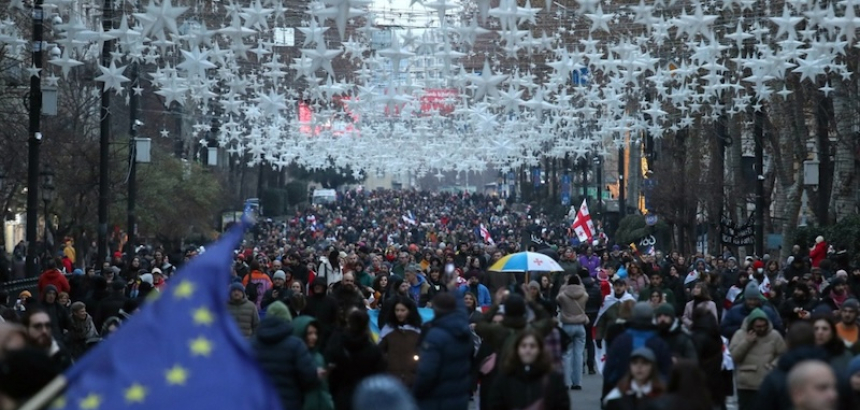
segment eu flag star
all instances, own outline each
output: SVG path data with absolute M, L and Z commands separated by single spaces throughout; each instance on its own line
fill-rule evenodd
M 95 393 L 91 393 L 81 400 L 79 406 L 81 410 L 94 410 L 98 409 L 101 404 L 101 397 Z
M 184 385 L 189 376 L 188 370 L 184 368 L 177 364 L 170 369 L 166 370 L 166 378 L 167 384 L 172 385 Z
M 207 307 L 203 306 L 193 311 L 193 320 L 195 324 L 199 325 L 203 325 L 207 326 L 212 324 L 214 321 L 214 315 Z
M 174 291 L 174 296 L 179 299 L 186 298 L 190 298 L 195 290 L 193 283 L 186 280 L 184 280 L 179 283 Z
M 142 403 L 147 395 L 147 389 L 143 386 L 137 383 L 133 383 L 129 388 L 125 390 L 125 398 L 127 402 L 132 403 Z
M 64 395 L 59 396 L 53 400 L 51 407 L 53 409 L 61 409 L 66 407 L 67 403 L 67 401 Z
M 212 342 L 208 340 L 205 337 L 201 336 L 199 338 L 193 339 L 189 342 L 190 349 L 193 356 L 203 356 L 208 357 L 213 349 Z

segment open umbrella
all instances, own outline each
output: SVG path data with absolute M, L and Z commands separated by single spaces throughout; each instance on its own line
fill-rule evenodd
M 520 252 L 505 256 L 491 266 L 488 270 L 498 272 L 559 272 L 564 270 L 558 263 L 549 256 L 540 253 L 530 252 Z

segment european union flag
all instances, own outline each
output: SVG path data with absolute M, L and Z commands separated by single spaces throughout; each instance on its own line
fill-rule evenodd
M 158 298 L 145 306 L 113 335 L 90 352 L 66 373 L 67 389 L 54 402 L 54 408 L 81 410 L 152 409 L 280 409 L 279 400 L 267 377 L 258 366 L 250 349 L 226 309 L 230 268 L 234 249 L 242 238 L 247 221 L 235 226 L 205 252 L 185 265 Z

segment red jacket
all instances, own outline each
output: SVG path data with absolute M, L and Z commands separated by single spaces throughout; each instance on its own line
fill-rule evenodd
M 821 261 L 826 257 L 828 247 L 827 242 L 823 241 L 816 244 L 811 250 L 809 255 L 812 267 L 818 267 Z
M 45 270 L 39 277 L 38 286 L 39 293 L 41 294 L 47 285 L 53 285 L 57 288 L 58 292 L 63 292 L 70 293 L 70 286 L 67 280 L 61 271 L 56 269 Z

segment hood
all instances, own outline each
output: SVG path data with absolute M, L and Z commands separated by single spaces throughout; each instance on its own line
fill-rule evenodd
M 561 288 L 561 292 L 566 296 L 575 299 L 579 299 L 588 296 L 584 286 L 580 285 L 577 285 L 565 285 Z
M 767 321 L 769 329 L 768 330 L 772 330 L 773 326 L 767 314 L 760 308 L 754 308 L 744 320 L 743 324 L 743 328 L 747 330 L 751 330 L 749 326 L 752 321 L 759 319 L 763 319 Z
M 819 360 L 825 362 L 829 362 L 829 356 L 824 349 L 814 346 L 802 346 L 797 348 L 789 350 L 780 357 L 777 363 L 777 368 L 782 371 L 787 373 L 797 364 L 806 360 Z
M 43 272 L 40 276 L 44 276 L 48 278 L 53 279 L 60 277 L 58 276 L 63 276 L 63 274 L 57 269 L 51 269 Z
M 433 320 L 433 327 L 441 329 L 450 334 L 457 339 L 471 338 L 471 333 L 467 316 L 461 310 L 457 310 L 448 314 L 438 317 Z
M 644 329 L 640 328 L 630 327 L 625 331 L 631 336 L 632 340 L 632 351 L 645 346 L 647 341 L 652 338 L 656 336 L 657 332 L 653 329 Z
M 289 322 L 277 317 L 267 316 L 260 324 L 256 331 L 256 337 L 262 344 L 274 344 L 279 342 L 293 334 L 293 327 Z
M 275 301 L 267 307 L 266 312 L 267 317 L 270 316 L 277 317 L 283 320 L 288 321 L 292 321 L 292 316 L 289 309 L 283 302 L 279 301 Z
M 45 302 L 45 296 L 46 296 L 48 292 L 53 291 L 55 295 L 55 304 L 57 301 L 57 297 L 58 299 L 59 293 L 57 287 L 53 285 L 49 284 L 50 285 L 46 285 L 44 289 L 39 296 L 40 296 L 40 301 Z
M 417 280 L 418 280 L 416 284 L 412 285 L 409 286 L 414 289 L 419 289 L 425 282 L 426 284 L 426 280 L 424 276 L 420 274 L 417 274 L 416 276 Z
M 312 324 L 317 325 L 317 321 L 314 317 L 305 315 L 301 315 L 293 319 L 291 323 L 293 327 L 294 334 L 304 340 L 307 332 L 307 328 Z

